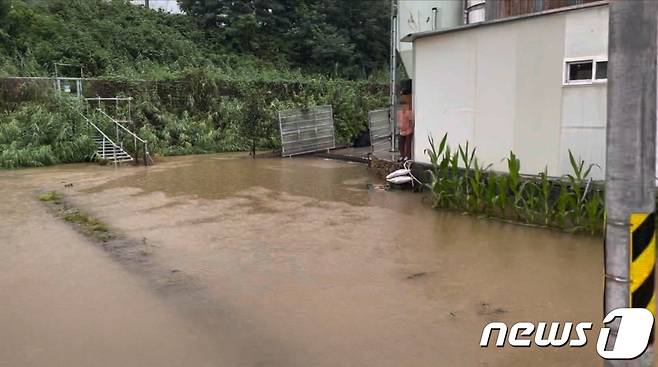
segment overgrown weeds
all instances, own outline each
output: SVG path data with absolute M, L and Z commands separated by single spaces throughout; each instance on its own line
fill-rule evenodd
M 170 155 L 199 154 L 233 151 L 280 150 L 277 112 L 281 110 L 329 104 L 333 106 L 337 144 L 348 144 L 367 130 L 367 111 L 386 105 L 387 95 L 384 89 L 370 83 L 322 78 L 291 82 L 267 80 L 247 81 L 232 80 L 227 76 L 218 75 L 210 68 L 197 68 L 177 79 L 153 83 L 125 80 L 109 83 L 108 90 L 97 90 L 103 95 L 132 96 L 136 102 L 130 116 L 133 123 L 129 128 L 147 141 L 151 154 Z M 94 118 L 93 111 L 99 106 L 78 104 L 70 109 L 71 101 L 52 95 L 34 102 L 19 103 L 0 114 L 0 167 L 8 168 L 42 166 L 60 163 L 89 161 L 94 153 L 93 132 L 74 109 L 82 110 L 114 140 L 113 128 L 106 118 Z M 104 106 L 109 114 L 123 120 L 128 119 L 128 110 L 123 107 L 118 108 Z M 115 141 L 132 153 L 134 145 L 129 135 L 125 141 Z
M 62 108 L 57 102 L 57 98 L 53 97 L 50 102 L 42 103 L 24 103 L 18 109 L 0 114 L 0 167 L 6 168 L 46 166 L 59 163 L 80 162 L 92 159 L 95 148 L 89 132 L 88 125 L 73 110 Z

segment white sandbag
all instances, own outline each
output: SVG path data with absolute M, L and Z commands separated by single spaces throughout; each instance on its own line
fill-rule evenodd
M 396 176 L 398 177 L 387 178 L 387 180 L 389 183 L 401 185 L 401 184 L 405 184 L 410 182 L 413 180 L 412 177 L 408 176 Z
M 396 177 L 403 176 L 407 176 L 409 175 L 411 171 L 408 169 L 399 169 L 387 175 L 386 178 L 388 180 Z

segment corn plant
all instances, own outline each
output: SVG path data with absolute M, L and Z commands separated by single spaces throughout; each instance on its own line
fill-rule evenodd
M 519 208 L 518 215 L 527 223 L 536 223 L 541 210 L 540 190 L 539 186 L 533 181 L 525 181 L 521 186 L 521 199 L 518 203 Z
M 550 225 L 551 220 L 553 213 L 553 206 L 551 202 L 551 197 L 552 185 L 549 179 L 548 174 L 548 170 L 546 167 L 543 172 L 539 173 L 536 183 L 539 190 L 537 192 L 540 205 L 540 212 L 542 220 L 542 224 L 546 226 Z
M 576 205 L 576 200 L 574 200 L 574 197 L 570 190 L 569 185 L 564 180 L 560 180 L 559 185 L 560 188 L 556 202 L 556 207 L 554 213 L 554 219 L 556 226 L 562 229 L 567 229 L 569 222 L 572 218 L 573 214 L 573 209 Z
M 463 185 L 464 196 L 464 200 L 462 204 L 466 209 L 468 209 L 471 193 L 470 194 L 469 180 L 472 166 L 475 155 L 475 149 L 471 152 L 469 148 L 469 144 L 467 141 L 465 147 L 460 146 L 459 144 L 458 149 L 460 160 L 463 164 L 463 168 L 461 172 L 461 176 L 462 176 L 460 184 Z
M 513 219 L 523 222 L 556 227 L 572 231 L 586 230 L 590 233 L 600 233 L 603 225 L 604 205 L 601 192 L 591 189 L 590 171 L 595 165 L 586 166 L 584 161 L 576 161 L 570 151 L 569 154 L 573 172 L 557 181 L 550 180 L 547 167 L 536 176 L 528 178 L 520 177 L 520 160 L 512 151 L 506 159 L 508 174 L 500 175 L 490 170 L 491 164 L 485 167 L 477 160 L 475 148 L 471 148 L 468 143 L 451 153 L 445 134 L 437 148 L 432 138 L 429 139 L 429 148 L 425 151 L 431 163 L 429 171 L 430 182 L 426 184 L 432 195 L 434 206 L 455 209 L 463 209 L 471 213 Z
M 496 182 L 497 190 L 496 203 L 502 217 L 507 217 L 508 213 L 507 214 L 509 203 L 509 176 L 505 175 L 503 176 L 499 176 Z
M 571 150 L 568 150 L 570 163 L 573 173 L 566 176 L 570 184 L 570 189 L 575 201 L 573 211 L 573 224 L 577 227 L 581 226 L 581 221 L 586 215 L 586 196 L 587 194 L 586 189 L 590 184 L 586 185 L 591 171 L 593 167 L 600 167 L 595 164 L 591 164 L 586 167 L 584 160 L 576 161 Z
M 522 216 L 521 212 L 523 207 L 523 191 L 525 183 L 521 181 L 520 170 L 520 161 L 514 153 L 510 152 L 509 158 L 506 158 L 508 169 L 508 188 L 512 195 L 512 203 L 511 203 L 514 215 L 518 218 Z
M 600 192 L 594 191 L 590 196 L 588 200 L 584 204 L 586 224 L 587 231 L 591 234 L 599 233 L 603 230 L 604 214 L 605 211 L 604 206 L 604 201 Z
M 482 167 L 478 164 L 478 160 L 474 156 L 473 162 L 472 175 L 468 179 L 468 185 L 470 193 L 468 197 L 467 206 L 468 204 L 468 210 L 475 213 L 479 213 L 485 210 L 487 183 L 483 178 L 483 172 L 491 167 L 490 166 Z
M 447 134 L 444 135 L 439 145 L 438 149 L 436 148 L 433 137 L 430 133 L 428 139 L 430 148 L 424 150 L 425 154 L 429 157 L 431 165 L 431 170 L 436 174 L 440 173 L 438 171 L 440 168 L 440 163 L 442 163 L 442 155 L 447 143 Z
M 485 180 L 486 184 L 484 192 L 484 199 L 485 213 L 489 216 L 495 216 L 498 204 L 498 177 L 494 171 L 490 171 L 487 175 Z
M 447 133 L 441 141 L 438 148 L 436 146 L 433 137 L 429 136 L 429 142 L 430 148 L 424 150 L 430 159 L 431 167 L 427 172 L 430 174 L 430 182 L 426 184 L 426 185 L 433 197 L 433 206 L 438 207 L 445 207 L 449 205 L 449 202 L 452 195 L 449 189 L 448 170 L 450 162 L 450 148 L 446 145 L 447 139 Z

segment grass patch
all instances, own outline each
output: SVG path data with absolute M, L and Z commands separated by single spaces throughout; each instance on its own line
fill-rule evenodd
M 99 220 L 94 218 L 89 217 L 87 214 L 76 210 L 76 211 L 65 215 L 64 218 L 65 221 L 78 224 L 83 225 L 94 231 L 103 232 L 108 232 L 107 226 Z
M 63 219 L 66 222 L 74 225 L 81 233 L 98 241 L 102 242 L 106 242 L 110 240 L 114 237 L 106 224 L 100 220 L 79 209 L 72 207 L 63 195 L 55 191 L 51 191 L 40 195 L 39 200 L 47 204 L 50 208 L 56 217 Z
M 42 194 L 38 197 L 40 201 L 47 202 L 53 202 L 60 201 L 61 199 L 61 194 L 55 191 L 52 191 Z

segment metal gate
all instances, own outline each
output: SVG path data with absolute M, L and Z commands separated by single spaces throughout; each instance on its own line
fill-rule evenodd
M 391 154 L 391 135 L 389 117 L 389 108 L 382 108 L 384 109 L 373 110 L 368 113 L 368 119 L 372 152 L 374 156 L 382 158 Z
M 333 118 L 332 105 L 319 106 L 302 109 L 287 110 L 278 112 L 282 147 L 281 154 L 283 157 L 296 155 L 331 149 L 335 148 L 335 131 Z

